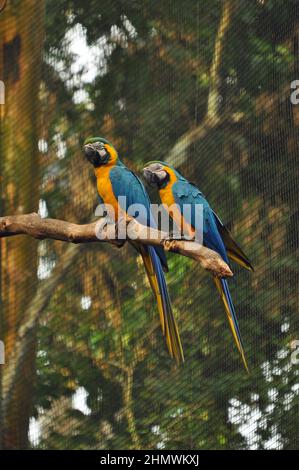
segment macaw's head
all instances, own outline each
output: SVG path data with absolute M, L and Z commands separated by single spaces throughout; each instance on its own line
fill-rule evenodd
M 91 137 L 84 140 L 83 151 L 85 156 L 88 161 L 96 168 L 100 167 L 100 166 L 108 164 L 115 163 L 118 157 L 117 152 L 110 142 L 105 139 L 101 137 Z
M 143 170 L 143 174 L 147 182 L 152 186 L 157 186 L 158 189 L 165 188 L 170 181 L 177 179 L 177 173 L 174 169 L 163 162 L 157 161 L 153 162 L 149 162 Z

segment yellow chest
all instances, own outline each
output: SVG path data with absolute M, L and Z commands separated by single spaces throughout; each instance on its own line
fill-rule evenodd
M 160 198 L 162 202 L 167 208 L 170 215 L 174 221 L 178 228 L 180 232 L 193 237 L 195 232 L 194 228 L 185 220 L 182 214 L 180 209 L 176 203 L 172 191 L 172 187 L 175 181 L 172 181 L 171 177 L 169 184 L 164 188 L 159 191 Z
M 118 214 L 120 210 L 117 199 L 115 198 L 113 188 L 110 179 L 110 172 L 114 165 L 105 165 L 95 169 L 95 173 L 97 180 L 97 188 L 99 195 L 103 200 L 108 212 L 111 206 L 112 207 L 115 215 L 115 220 L 118 221 Z
M 170 206 L 174 204 L 175 204 L 175 200 L 173 196 L 172 189 L 172 184 L 170 183 L 164 188 L 159 190 L 160 200 L 161 198 L 162 203 L 169 207 Z

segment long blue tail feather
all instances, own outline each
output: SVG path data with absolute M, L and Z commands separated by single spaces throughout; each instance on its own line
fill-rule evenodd
M 215 283 L 223 301 L 229 322 L 235 341 L 242 358 L 245 367 L 248 373 L 249 371 L 245 356 L 243 343 L 238 322 L 235 310 L 232 299 L 230 293 L 227 280 L 225 279 L 221 279 L 214 277 Z
M 180 338 L 176 321 L 173 314 L 171 303 L 166 283 L 165 277 L 160 259 L 156 252 L 154 247 L 148 246 L 149 252 L 152 262 L 162 300 L 163 309 L 164 325 L 164 334 L 166 338 L 166 342 L 170 353 L 175 359 L 178 364 L 184 362 L 184 356 Z

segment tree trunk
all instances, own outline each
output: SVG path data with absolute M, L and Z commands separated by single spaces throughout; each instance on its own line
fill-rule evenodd
M 0 78 L 5 83 L 5 105 L 2 105 L 1 116 L 0 164 L 1 178 L 1 212 L 20 212 L 37 210 L 39 197 L 38 192 L 39 184 L 38 153 L 39 103 L 38 95 L 40 82 L 44 24 L 44 0 L 39 0 L 9 1 L 6 8 L 0 15 Z M 27 306 L 36 289 L 37 257 L 37 245 L 35 241 L 21 237 L 17 240 L 1 239 L 1 330 L 0 339 L 4 340 L 6 365 L 1 366 L 1 396 L 5 387 L 7 366 L 16 343 L 18 327 L 22 324 L 23 316 Z M 30 347 L 22 359 L 22 371 L 7 407 L 1 410 L 1 441 L 2 447 L 6 449 L 15 449 L 26 448 L 29 422 L 32 404 L 32 398 L 35 368 L 36 338 L 33 332 Z

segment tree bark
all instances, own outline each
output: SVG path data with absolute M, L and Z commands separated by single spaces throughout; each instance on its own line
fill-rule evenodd
M 38 165 L 38 151 L 39 103 L 38 94 L 40 81 L 43 35 L 44 0 L 24 0 L 16 6 L 14 2 L 9 2 L 0 17 L 0 63 L 1 77 L 5 85 L 5 105 L 1 105 L 0 171 L 1 175 L 1 213 L 31 211 L 38 207 L 38 190 L 39 186 Z M 37 245 L 33 240 L 22 238 L 13 241 L 6 239 L 1 239 L 1 330 L 0 337 L 5 343 L 6 363 L 15 349 L 18 328 L 22 321 L 25 309 L 36 288 L 37 256 Z M 1 430 L 3 448 L 12 449 L 26 448 L 30 413 L 32 404 L 32 394 L 35 370 L 35 333 L 32 332 L 30 346 L 22 360 L 22 370 L 5 410 L 2 407 Z M 7 368 L 4 365 L 1 369 L 1 390 L 5 385 Z
M 5 419 L 7 411 L 10 409 L 10 400 L 14 393 L 15 388 L 18 384 L 18 379 L 22 374 L 24 358 L 32 347 L 32 336 L 35 337 L 35 332 L 38 321 L 42 313 L 47 306 L 56 288 L 62 280 L 70 267 L 75 260 L 78 254 L 78 247 L 71 244 L 61 257 L 50 278 L 43 282 L 40 286 L 32 300 L 24 312 L 23 318 L 17 333 L 14 344 L 14 348 L 5 366 L 5 380 L 2 385 L 2 402 L 3 416 Z

